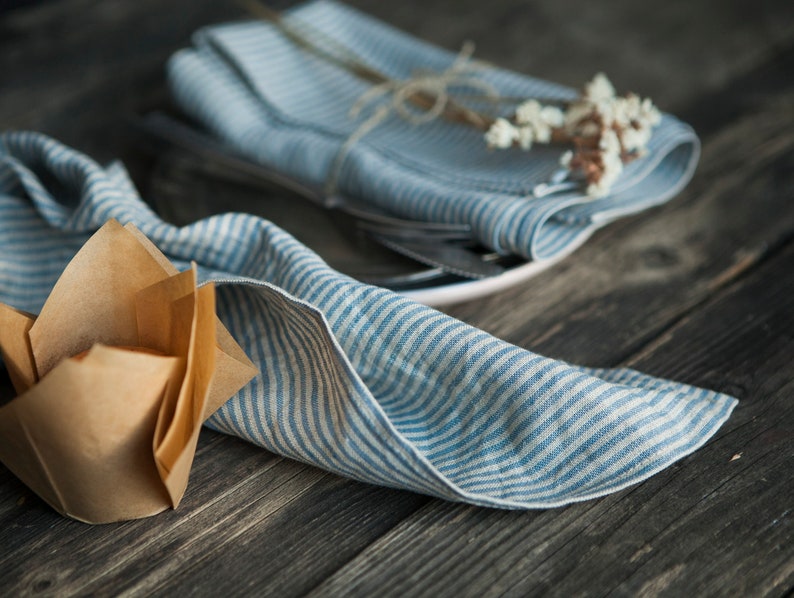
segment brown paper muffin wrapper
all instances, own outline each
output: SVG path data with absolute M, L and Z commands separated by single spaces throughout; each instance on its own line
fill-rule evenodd
M 85 244 L 64 271 L 37 317 L 0 303 L 0 351 L 18 396 L 0 409 L 0 460 L 36 493 L 62 514 L 90 523 L 103 523 L 149 516 L 178 505 L 186 489 L 201 424 L 255 375 L 255 367 L 216 317 L 213 285 L 197 286 L 196 265 L 181 274 L 137 228 L 110 220 Z

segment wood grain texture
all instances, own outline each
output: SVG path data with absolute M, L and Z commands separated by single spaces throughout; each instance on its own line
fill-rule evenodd
M 648 372 L 730 392 L 742 400 L 733 417 L 707 446 L 640 485 L 602 499 L 547 511 L 507 512 L 465 506 L 345 480 L 209 431 L 203 431 L 189 488 L 179 509 L 150 519 L 94 528 L 59 517 L 0 466 L 0 591 L 6 595 L 392 595 L 445 596 L 514 595 L 784 595 L 794 587 L 792 446 L 794 230 L 794 87 L 794 4 L 778 0 L 742 4 L 675 0 L 652 7 L 622 0 L 607 5 L 577 0 L 551 2 L 412 0 L 396 3 L 355 0 L 351 3 L 419 36 L 455 50 L 467 37 L 478 42 L 478 55 L 507 67 L 575 85 L 604 69 L 619 85 L 653 96 L 662 107 L 680 114 L 704 136 L 704 154 L 695 180 L 673 203 L 608 227 L 571 258 L 532 281 L 489 298 L 447 309 L 448 313 L 540 353 L 593 365 L 628 363 Z M 0 128 L 38 128 L 102 160 L 123 157 L 145 192 L 151 165 L 135 148 L 122 119 L 134 108 L 164 102 L 163 63 L 201 25 L 242 15 L 236 4 L 190 1 L 54 0 L 4 14 L 0 20 Z M 10 399 L 9 386 L 0 387 L 0 398 Z
M 547 78 L 577 87 L 600 71 L 608 72 L 619 89 L 630 89 L 653 97 L 663 109 L 676 111 L 698 93 L 721 87 L 737 74 L 751 70 L 764 60 L 770 50 L 790 42 L 794 26 L 794 6 L 774 0 L 763 0 L 752 3 L 727 3 L 716 0 L 671 0 L 651 5 L 625 0 L 612 0 L 608 6 L 585 0 L 560 0 L 556 2 L 538 2 L 462 0 L 442 0 L 423 2 L 384 3 L 377 0 L 351 0 L 351 4 L 424 38 L 451 49 L 458 49 L 467 38 L 477 43 L 477 56 L 515 70 Z

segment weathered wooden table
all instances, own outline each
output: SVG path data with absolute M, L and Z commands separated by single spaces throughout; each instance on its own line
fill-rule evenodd
M 702 161 L 693 183 L 670 204 L 608 227 L 567 260 L 537 278 L 489 298 L 447 308 L 447 312 L 511 342 L 547 355 L 595 366 L 631 365 L 647 372 L 731 393 L 741 400 L 732 418 L 704 448 L 641 484 L 605 498 L 548 511 L 510 512 L 471 507 L 354 482 L 274 455 L 233 438 L 204 431 L 187 494 L 178 510 L 140 521 L 92 527 L 59 517 L 0 465 L 0 594 L 323 595 L 784 595 L 794 588 L 794 84 L 794 4 L 785 0 L 730 3 L 717 0 L 658 2 L 559 0 L 555 2 L 406 0 L 396 3 L 356 0 L 353 4 L 419 36 L 455 50 L 466 38 L 478 41 L 478 56 L 518 70 L 575 86 L 604 69 L 621 89 L 633 88 L 694 125 L 704 141 Z M 5 12 L 0 23 L 0 127 L 39 129 L 102 160 L 121 157 L 140 175 L 146 169 L 122 119 L 134 109 L 165 98 L 163 63 L 200 25 L 243 16 L 237 5 L 201 0 L 54 0 Z

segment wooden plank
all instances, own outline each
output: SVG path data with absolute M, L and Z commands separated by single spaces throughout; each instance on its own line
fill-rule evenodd
M 5 548 L 0 555 L 0 587 L 16 596 L 43 592 L 58 595 L 88 594 L 115 595 L 121 591 L 149 594 L 159 588 L 192 586 L 198 577 L 220 588 L 265 579 L 268 586 L 293 595 L 315 586 L 390 528 L 430 499 L 420 495 L 351 482 L 306 465 L 282 458 L 242 441 L 204 429 L 202 433 L 188 489 L 179 508 L 148 519 L 93 527 L 61 517 L 34 495 L 5 468 L 0 468 L 0 544 Z
M 164 64 L 170 54 L 188 44 L 191 33 L 201 26 L 216 21 L 238 18 L 243 11 L 233 3 L 174 1 L 166 11 L 156 0 L 125 1 L 70 0 L 37 4 L 29 9 L 10 12 L 0 20 L 0 69 L 5 74 L 0 80 L 0 129 L 35 129 L 54 136 L 65 143 L 79 147 L 100 161 L 119 158 L 127 132 L 124 117 L 136 107 L 165 99 Z
M 351 482 L 338 477 L 330 477 L 327 483 L 317 486 L 298 496 L 269 517 L 254 521 L 242 511 L 215 543 L 215 537 L 202 538 L 202 543 L 188 544 L 181 548 L 178 557 L 154 563 L 150 561 L 142 563 L 148 570 L 134 585 L 128 585 L 128 571 L 136 565 L 125 563 L 100 585 L 92 584 L 83 589 L 92 592 L 110 592 L 119 587 L 127 588 L 134 595 L 176 595 L 194 587 L 208 587 L 213 594 L 272 596 L 302 596 L 347 563 L 369 545 L 430 499 L 411 493 Z
M 460 0 L 453 5 L 441 1 L 386 3 L 375 0 L 351 0 L 350 4 L 414 34 L 450 49 L 460 48 L 466 39 L 477 43 L 476 56 L 511 69 L 578 87 L 599 71 L 605 71 L 614 81 L 619 89 L 652 96 L 663 109 L 675 111 L 703 92 L 720 88 L 741 73 L 752 70 L 778 48 L 786 46 L 794 32 L 794 6 L 784 0 L 761 0 L 749 6 L 717 0 L 669 0 L 663 4 L 650 6 L 628 0 L 612 0 L 607 8 L 601 3 L 584 0 L 557 0 L 553 2 L 539 2 Z
M 313 595 L 405 595 L 449 596 L 534 595 L 546 592 L 555 595 L 714 595 L 783 594 L 794 585 L 794 483 L 789 466 L 794 455 L 794 405 L 788 400 L 794 388 L 794 242 L 751 274 L 683 320 L 629 364 L 652 373 L 733 392 L 742 400 L 734 416 L 707 446 L 645 482 L 604 499 L 538 513 L 507 513 L 434 502 L 395 528 L 322 585 Z
M 25 498 L 0 516 L 0 542 L 5 549 L 0 557 L 0 587 L 16 596 L 45 591 L 60 595 L 116 595 L 123 591 L 138 595 L 194 586 L 199 580 L 219 589 L 238 590 L 260 582 L 279 595 L 295 595 L 310 589 L 348 561 L 363 548 L 430 499 L 419 495 L 351 482 L 297 462 L 284 460 L 247 443 L 204 430 L 188 489 L 178 509 L 143 520 L 92 527 L 59 516 L 15 480 L 0 480 L 1 487 L 18 489 Z
M 189 488 L 178 511 L 170 511 L 153 518 L 117 524 L 90 526 L 61 517 L 32 496 L 6 517 L 0 529 L 4 550 L 0 575 L 0 586 L 22 594 L 43 586 L 60 594 L 72 594 L 101 574 L 110 575 L 118 559 L 120 547 L 124 547 L 124 560 L 131 563 L 148 560 L 155 553 L 168 551 L 187 535 L 204 536 L 204 541 L 213 542 L 208 531 L 221 524 L 229 515 L 244 509 L 252 517 L 265 515 L 324 477 L 324 473 L 278 457 L 240 441 L 205 431 L 192 473 Z M 171 543 L 162 542 L 163 535 L 169 535 Z M 101 562 L 101 567 L 90 566 Z

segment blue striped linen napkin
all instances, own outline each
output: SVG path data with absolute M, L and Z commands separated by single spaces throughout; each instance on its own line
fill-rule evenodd
M 347 112 L 372 85 L 302 49 L 265 21 L 250 21 L 207 27 L 193 35 L 194 47 L 177 52 L 168 63 L 169 83 L 177 105 L 237 152 L 310 184 L 321 185 L 335 177 L 340 192 L 371 202 L 403 216 L 423 220 L 471 224 L 476 238 L 491 249 L 535 259 L 559 258 L 577 248 L 597 228 L 617 218 L 668 200 L 690 180 L 699 156 L 699 141 L 690 127 L 666 114 L 648 146 L 648 155 L 627 165 L 609 196 L 594 201 L 578 191 L 532 199 L 532 190 L 558 172 L 562 148 L 536 145 L 529 153 L 518 150 L 488 151 L 481 130 L 441 120 L 414 126 L 395 114 L 354 143 L 338 170 L 335 163 L 342 147 L 367 116 L 353 120 Z M 388 77 L 404 80 L 423 70 L 441 72 L 451 66 L 457 55 L 421 41 L 342 4 L 321 0 L 288 11 L 284 20 L 299 29 L 310 26 L 305 35 L 326 51 L 338 54 L 337 43 Z M 490 66 L 473 72 L 506 97 L 576 98 L 573 89 Z
M 600 496 L 642 480 L 700 447 L 728 418 L 737 401 L 725 395 L 651 377 L 628 369 L 587 369 L 539 356 L 385 289 L 362 284 L 329 268 L 319 257 L 275 225 L 252 215 L 227 213 L 179 229 L 160 220 L 138 196 L 121 164 L 104 168 L 78 152 L 38 133 L 7 133 L 0 136 L 0 301 L 37 314 L 63 268 L 89 236 L 110 218 L 133 223 L 182 269 L 195 259 L 202 279 L 216 281 L 219 316 L 262 373 L 214 414 L 208 425 L 276 452 L 355 479 L 493 507 L 514 508 L 552 507 Z

